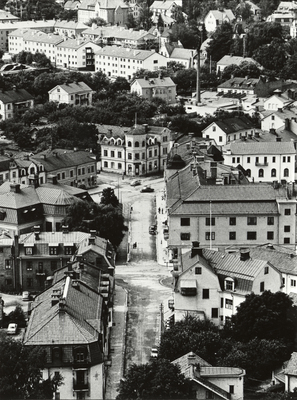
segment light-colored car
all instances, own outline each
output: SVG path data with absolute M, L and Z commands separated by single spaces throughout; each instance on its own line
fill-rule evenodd
M 158 356 L 158 349 L 156 348 L 153 348 L 151 349 L 151 353 L 150 357 L 153 358 L 157 358 Z
M 7 334 L 12 335 L 13 335 L 17 334 L 18 326 L 16 323 L 10 323 L 8 326 L 7 330 Z
M 29 301 L 30 299 L 30 295 L 29 291 L 23 291 L 22 296 L 22 300 L 25 301 Z
M 141 185 L 141 181 L 139 180 L 132 180 L 130 184 L 132 186 L 137 186 Z

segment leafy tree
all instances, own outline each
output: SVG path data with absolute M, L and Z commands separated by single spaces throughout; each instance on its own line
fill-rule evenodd
M 211 40 L 207 48 L 207 53 L 211 56 L 213 61 L 219 61 L 224 55 L 229 54 L 232 45 L 233 39 L 233 28 L 231 24 L 227 22 L 225 22 L 220 25 L 211 36 Z
M 23 328 L 26 326 L 26 320 L 25 315 L 21 306 L 19 305 L 17 305 L 15 309 L 9 313 L 8 318 L 9 323 L 12 322 L 17 323 L 18 325 L 18 327 Z
M 124 379 L 122 379 L 119 386 L 117 400 L 144 399 L 175 399 L 194 398 L 190 388 L 191 388 L 189 380 L 185 378 L 183 374 L 181 374 L 179 367 L 171 363 L 167 360 L 162 359 L 158 359 L 149 363 L 140 365 L 132 364 L 127 373 Z
M 253 52 L 253 58 L 261 64 L 265 68 L 269 70 L 281 71 L 285 64 L 287 59 L 284 43 L 279 39 L 274 39 L 270 44 L 266 44 L 261 46 Z
M 257 78 L 261 75 L 261 70 L 259 69 L 255 63 L 251 62 L 244 61 L 238 66 L 234 64 L 230 65 L 225 68 L 224 69 L 222 73 L 222 79 L 225 80 L 230 79 L 232 75 L 236 77 L 243 77 L 248 76 L 251 78 Z
M 172 361 L 191 351 L 192 351 L 211 363 L 215 360 L 217 351 L 220 349 L 221 343 L 221 339 L 218 328 L 213 323 L 208 320 L 201 320 L 192 316 L 187 316 L 182 320 L 177 322 L 168 330 L 163 333 L 161 339 L 159 350 L 159 357 L 168 359 Z
M 44 351 L 39 347 L 26 346 L 20 341 L 13 340 L 5 335 L 0 335 L 0 352 L 1 356 L 0 363 L 0 398 L 4 400 L 7 399 L 52 399 L 53 393 L 57 387 L 61 385 L 62 381 L 61 377 L 45 381 L 42 378 L 41 369 L 45 368 L 46 356 Z
M 86 24 L 85 22 L 85 25 L 89 26 L 93 26 L 91 25 L 96 24 L 98 26 L 106 26 L 107 24 L 107 22 L 103 19 L 99 17 L 95 18 L 91 18 Z
M 271 22 L 258 22 L 249 26 L 247 35 L 246 36 L 246 47 L 247 55 L 251 57 L 256 50 L 261 46 L 266 44 L 270 44 L 274 39 L 278 39 L 284 43 L 283 31 L 283 27 L 279 23 Z
M 237 313 L 232 318 L 231 333 L 234 339 L 243 342 L 247 342 L 255 338 L 270 340 L 282 340 L 289 344 L 294 341 L 295 333 L 294 323 L 296 310 L 292 305 L 292 300 L 284 293 L 280 292 L 272 293 L 269 291 L 264 291 L 260 296 L 253 293 L 247 295 L 245 301 L 240 304 L 237 309 Z
M 111 206 L 116 207 L 119 205 L 119 201 L 115 194 L 114 193 L 114 189 L 113 189 L 109 187 L 104 189 L 103 189 L 100 203 L 106 205 L 113 205 Z
M 139 26 L 146 30 L 148 30 L 151 28 L 152 24 L 152 16 L 153 14 L 151 10 L 150 11 L 150 6 L 147 2 L 143 2 L 139 14 L 139 20 L 138 22 Z

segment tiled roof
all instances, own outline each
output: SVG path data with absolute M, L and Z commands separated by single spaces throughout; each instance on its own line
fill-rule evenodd
M 50 93 L 59 87 L 60 88 L 69 94 L 75 94 L 88 92 L 92 92 L 92 90 L 88 85 L 83 82 L 76 82 L 78 83 L 73 82 L 71 83 L 58 85 L 51 89 L 48 93 Z
M 57 50 L 60 48 L 77 49 L 91 42 L 90 40 L 86 38 L 74 39 L 67 38 L 57 44 Z
M 4 103 L 4 104 L 8 103 L 25 102 L 23 101 L 33 100 L 34 98 L 33 96 L 28 93 L 25 89 L 17 89 L 13 90 L 5 91 L 0 91 L 0 101 Z
M 297 257 L 295 253 L 290 249 L 286 249 L 285 247 L 274 245 L 270 245 L 268 244 L 263 246 L 253 247 L 250 248 L 250 254 L 252 258 L 255 258 L 265 260 L 269 262 L 273 265 L 281 272 L 285 273 L 289 273 L 297 275 Z
M 264 119 L 271 115 L 275 115 L 279 117 L 280 119 L 284 120 L 287 118 L 291 118 L 289 119 L 296 118 L 296 108 L 294 109 L 287 109 L 285 108 L 280 111 L 278 110 L 274 111 L 270 110 L 267 111 L 263 110 L 262 112 Z
M 228 9 L 224 9 L 224 11 L 214 10 L 210 10 L 209 13 L 212 13 L 217 20 L 222 20 L 222 18 L 226 15 L 230 20 L 235 19 L 235 17 L 232 11 L 233 10 Z
M 126 58 L 138 60 L 144 60 L 155 54 L 158 54 L 153 50 L 143 50 L 137 49 L 123 48 L 116 46 L 106 46 L 104 47 L 99 49 L 95 51 L 95 55 L 100 55 L 116 57 Z
M 34 29 L 30 29 L 22 28 L 11 32 L 8 36 L 11 36 L 16 37 L 14 36 L 22 37 L 24 41 L 28 41 L 35 42 L 52 44 L 56 45 L 60 42 L 63 41 L 63 37 L 55 34 L 48 34 L 38 30 Z
M 248 89 L 250 90 L 254 88 L 259 81 L 259 79 L 253 78 L 246 78 L 234 77 L 218 85 L 218 89 L 223 88 L 227 88 L 234 89 L 232 88 L 244 89 Z
M 224 121 L 217 121 L 211 124 L 206 128 L 201 132 L 203 132 L 207 129 L 212 125 L 215 124 L 221 128 L 224 132 L 228 134 L 237 132 L 245 129 L 249 129 L 253 128 L 253 126 L 251 122 L 247 118 L 243 116 L 244 117 L 237 117 L 225 119 Z
M 9 12 L 8 12 L 4 10 L 0 10 L 0 20 L 4 20 L 2 21 L 9 20 L 19 20 L 19 18 L 15 16 Z
M 262 154 L 266 155 L 277 154 L 283 155 L 284 154 L 296 154 L 295 147 L 293 142 L 278 142 L 235 142 L 230 144 L 230 149 L 232 154 L 241 155 L 247 155 Z
M 0 187 L 0 207 L 12 209 L 18 209 L 27 207 L 33 205 L 39 204 L 40 202 L 39 198 L 34 188 L 29 186 L 24 185 L 20 185 L 20 193 L 16 193 L 11 191 L 10 187 L 11 183 L 9 182 L 4 182 Z
M 23 28 L 32 29 L 41 29 L 54 27 L 54 26 L 56 22 L 55 20 L 31 20 L 29 21 L 22 21 L 4 22 L 0 22 L 0 30 L 14 30 Z
M 64 244 L 69 243 L 79 244 L 81 241 L 90 236 L 90 233 L 76 231 L 72 232 L 71 231 L 67 233 L 59 232 L 40 232 L 38 236 L 39 238 L 37 241 L 34 232 L 32 232 L 20 235 L 19 240 L 19 244 L 30 243 L 35 243 L 40 244 L 47 243 L 45 244 L 52 243 L 60 243 Z
M 201 366 L 201 368 L 200 372 L 202 377 L 216 377 L 237 376 L 239 377 L 246 374 L 244 370 L 240 368 L 230 367 L 221 367 L 205 366 Z
M 94 11 L 95 7 L 95 6 L 97 2 L 97 0 L 82 0 L 78 7 L 79 10 L 84 10 L 82 9 L 88 10 L 93 9 Z
M 182 373 L 186 375 L 186 371 L 188 371 L 189 370 L 191 365 L 199 363 L 201 368 L 202 367 L 207 366 L 211 366 L 211 364 L 210 364 L 199 356 L 192 352 L 190 352 L 172 361 L 172 364 L 179 365 Z
M 70 278 L 65 278 L 40 294 L 34 301 L 35 305 L 31 315 L 24 339 L 24 344 L 29 345 L 68 344 L 90 343 L 98 340 L 99 336 L 98 330 L 94 329 L 94 323 L 90 324 L 88 320 L 100 320 L 101 316 L 103 300 L 101 296 L 89 289 L 86 285 L 81 282 L 79 290 L 73 286 Z M 59 303 L 52 305 L 51 296 L 54 290 L 60 290 L 62 296 L 65 300 L 65 305 L 64 310 L 60 308 Z
M 167 10 L 172 6 L 173 2 L 167 1 L 160 1 L 156 0 L 158 1 L 154 1 L 152 5 L 150 7 L 151 10 L 156 9 L 160 9 Z
M 192 56 L 197 52 L 191 49 L 187 49 L 176 47 L 176 49 L 175 47 L 170 55 L 170 58 L 176 58 L 181 59 L 188 60 L 194 57 Z
M 44 166 L 46 172 L 50 172 L 58 170 L 62 168 L 67 168 L 81 165 L 93 162 L 93 163 L 97 162 L 90 156 L 90 153 L 82 151 L 78 151 L 76 152 L 72 152 L 64 154 L 58 153 L 56 155 L 46 156 L 46 158 L 41 157 L 41 154 L 37 154 L 31 157 L 33 161 L 36 161 Z
M 101 27 L 96 27 L 95 29 L 91 27 L 91 28 L 88 27 L 83 33 L 83 35 L 97 35 L 101 37 L 101 36 L 105 38 L 108 37 L 112 37 L 117 39 L 137 41 L 140 40 L 149 35 L 149 37 L 154 38 L 154 35 L 153 35 L 147 31 L 142 30 L 138 31 L 127 29 L 123 29 L 123 27 L 115 26 L 99 26 Z
M 59 20 L 55 22 L 54 26 L 55 28 L 70 29 L 88 29 L 88 26 L 81 22 L 73 21 L 61 20 L 60 22 Z M 76 3 L 78 2 L 73 2 Z
M 234 56 L 228 55 L 224 55 L 217 63 L 217 65 L 224 65 L 226 66 L 235 64 L 236 65 L 240 65 L 242 61 L 256 64 L 258 64 L 254 59 L 250 57 Z
M 284 374 L 293 375 L 293 376 L 297 376 L 297 352 L 293 352 L 289 361 L 288 362 L 287 366 L 284 371 Z
M 148 79 L 138 78 L 134 80 L 139 83 L 139 84 L 142 88 L 163 87 L 169 87 L 176 86 L 175 84 L 170 77 L 166 77 L 162 78 L 156 78 Z

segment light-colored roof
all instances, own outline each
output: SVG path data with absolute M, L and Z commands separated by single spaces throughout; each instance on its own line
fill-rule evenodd
M 157 53 L 153 50 L 141 50 L 137 49 L 123 48 L 116 46 L 106 46 L 104 47 L 99 49 L 95 51 L 95 55 L 101 55 L 126 58 L 138 60 L 144 60 L 156 54 L 160 57 L 164 57 Z
M 170 56 L 170 58 L 188 60 L 193 58 L 194 54 L 196 54 L 196 51 L 192 49 L 188 49 L 176 47 L 177 48 L 174 48 Z
M 296 154 L 295 146 L 293 142 L 278 142 L 235 142 L 230 144 L 231 154 L 244 155 L 265 154 L 263 155 L 278 154 L 282 155 L 285 154 Z
M 17 36 L 23 38 L 23 41 L 27 41 L 43 43 L 48 43 L 57 45 L 59 42 L 63 41 L 63 37 L 55 34 L 49 33 L 50 34 L 34 29 L 29 29 L 21 28 L 23 29 L 18 29 L 9 33 L 8 37 L 13 37 Z
M 92 90 L 86 83 L 82 82 L 76 82 L 78 83 L 73 82 L 71 83 L 58 85 L 56 86 L 48 92 L 49 94 L 53 92 L 58 87 L 63 90 L 69 94 L 75 94 L 88 92 L 92 92 Z
M 67 38 L 57 44 L 57 48 L 62 48 L 77 49 L 88 44 L 88 43 L 92 43 L 90 39 L 85 38 L 73 39 Z M 94 42 L 93 45 L 95 45 Z
M 232 11 L 233 10 L 228 9 L 224 9 L 224 11 L 216 10 L 210 10 L 209 13 L 212 13 L 216 19 L 220 21 L 225 16 L 226 16 L 231 20 L 235 19 L 235 17 Z
M 88 29 L 88 26 L 81 22 L 64 20 L 58 21 L 60 20 L 56 21 L 54 27 L 57 28 L 68 29 L 79 30 L 83 30 Z
M 145 79 L 141 78 L 135 79 L 135 81 L 131 83 L 133 84 L 134 82 L 138 82 L 138 83 L 142 88 L 163 87 L 169 87 L 176 86 L 175 84 L 170 77 L 165 77 L 163 78 L 159 78 Z
M 239 65 L 243 62 L 247 62 L 257 64 L 255 65 L 259 65 L 259 63 L 252 58 L 250 57 L 235 56 L 229 55 L 224 55 L 217 63 L 217 65 L 222 65 L 226 66 L 236 64 L 234 65 Z
M 288 362 L 287 366 L 284 371 L 285 376 L 286 375 L 290 375 L 297 376 L 297 352 L 293 352 L 289 361 Z
M 140 40 L 148 36 L 148 34 L 150 38 L 154 38 L 154 35 L 144 30 L 137 31 L 130 29 L 126 29 L 122 27 L 116 26 L 101 26 L 99 27 L 87 27 L 87 28 L 83 33 L 83 35 L 96 35 L 104 38 L 107 37 L 113 37 L 117 39 L 136 41 Z
M 1 21 L 14 20 L 16 21 L 20 19 L 9 12 L 6 11 L 1 9 L 0 12 L 0 19 Z
M 76 231 L 73 232 L 69 231 L 68 233 L 58 232 L 40 232 L 38 235 L 38 240 L 37 240 L 34 232 L 32 232 L 20 235 L 19 240 L 19 244 L 31 243 L 42 244 L 47 243 L 45 244 L 52 243 L 60 243 L 64 244 L 71 243 L 79 244 L 84 239 L 89 237 L 90 235 L 89 233 Z
M 162 1 L 156 0 L 158 1 L 154 1 L 152 5 L 150 7 L 151 10 L 158 9 L 163 10 L 167 10 L 171 8 L 174 3 L 175 5 L 174 1 Z
M 0 31 L 3 30 L 15 30 L 24 28 L 29 29 L 33 29 L 54 28 L 54 26 L 56 22 L 55 20 L 31 20 L 27 21 L 22 21 L 4 22 L 0 22 Z

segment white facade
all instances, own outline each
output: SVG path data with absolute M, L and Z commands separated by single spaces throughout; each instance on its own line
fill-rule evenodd
M 291 100 L 282 96 L 281 94 L 277 95 L 278 94 L 274 94 L 274 95 L 265 100 L 263 104 L 265 110 L 269 111 L 270 110 L 276 111 L 279 110 L 293 102 L 293 100 Z
M 74 105 L 92 105 L 92 93 L 93 93 L 92 89 L 87 86 L 84 82 L 76 82 L 78 83 L 73 83 L 58 85 L 49 91 L 49 101 Z
M 218 11 L 220 10 L 210 10 L 206 16 L 204 20 L 205 28 L 207 32 L 212 32 L 216 30 L 216 28 L 224 22 L 231 22 L 236 18 L 231 10 Z
M 214 122 L 202 131 L 202 137 L 206 139 L 213 139 L 216 143 L 218 145 L 226 145 L 226 144 L 235 140 L 240 139 L 245 136 L 246 137 L 250 136 L 248 135 L 254 136 L 255 130 L 253 127 L 248 127 L 243 129 L 239 129 L 235 132 L 231 132 L 229 133 L 224 130 L 218 123 Z
M 56 65 L 60 67 L 74 69 L 85 68 L 94 69 L 94 53 L 101 47 L 88 40 L 78 39 L 68 39 L 61 42 L 57 45 L 56 52 Z
M 115 78 L 118 77 L 123 77 L 130 81 L 137 70 L 144 69 L 151 71 L 156 71 L 162 67 L 167 67 L 167 58 L 153 51 L 143 50 L 138 50 L 127 48 L 120 48 L 116 46 L 107 46 L 101 49 L 98 45 L 99 49 L 95 54 L 95 71 L 101 71 L 109 77 Z
M 254 142 L 244 143 L 232 143 L 229 150 L 225 151 L 223 154 L 225 164 L 236 166 L 239 164 L 246 170 L 250 179 L 254 182 L 270 182 L 286 180 L 288 182 L 295 182 L 295 163 L 296 151 L 292 142 L 265 142 L 260 143 Z

